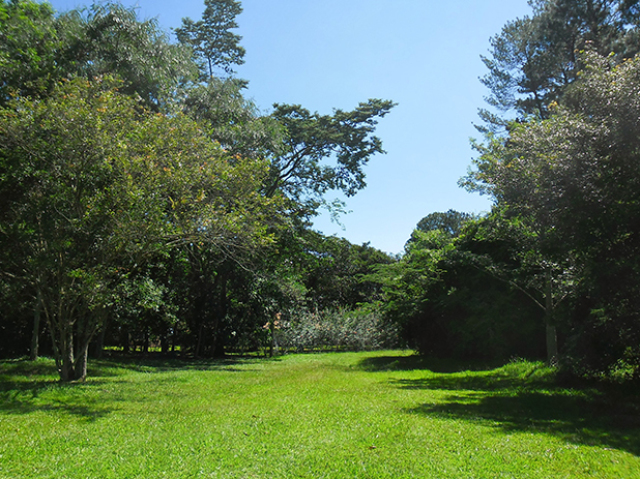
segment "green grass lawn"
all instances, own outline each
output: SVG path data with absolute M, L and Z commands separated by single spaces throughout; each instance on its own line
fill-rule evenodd
M 334 353 L 290 356 L 274 359 L 235 359 L 200 362 L 109 360 L 91 362 L 87 384 L 58 385 L 51 360 L 0 362 L 0 478 L 507 478 L 640 478 L 640 404 L 632 392 L 612 389 L 605 393 L 593 389 L 555 386 L 552 372 L 540 364 L 522 362 L 471 371 L 445 363 L 430 362 L 399 351 L 365 353 Z

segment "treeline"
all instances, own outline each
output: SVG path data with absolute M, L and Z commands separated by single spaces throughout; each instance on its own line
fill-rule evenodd
M 381 141 L 374 135 L 376 124 L 394 105 L 389 101 L 370 99 L 351 110 L 322 115 L 296 105 L 275 105 L 272 113 L 264 116 L 242 95 L 247 83 L 233 77 L 233 67 L 244 62 L 241 38 L 233 33 L 241 6 L 236 0 L 207 0 L 202 20 L 184 19 L 174 44 L 154 21 L 137 19 L 135 11 L 116 3 L 100 3 L 85 9 L 56 14 L 48 4 L 25 0 L 0 1 L 0 355 L 53 354 L 63 381 L 85 379 L 88 354 L 100 354 L 106 345 L 147 350 L 152 347 L 198 357 L 275 347 L 276 331 L 287 332 L 291 347 L 303 348 L 318 342 L 298 340 L 291 328 L 308 331 L 331 311 L 350 310 L 379 299 L 380 285 L 364 279 L 376 266 L 394 259 L 367 245 L 358 246 L 313 232 L 309 221 L 323 208 L 338 212 L 341 206 L 328 196 L 337 190 L 351 196 L 365 186 L 363 167 L 374 153 L 383 153 Z M 381 324 L 364 313 L 333 329 L 348 337 L 362 325 Z M 344 347 L 372 347 L 379 337 L 371 333 L 365 342 L 333 342 Z
M 492 40 L 484 84 L 490 89 L 489 108 L 480 112 L 478 156 L 460 186 L 489 195 L 494 200 L 490 213 L 478 217 L 454 211 L 429 214 L 418 224 L 400 258 L 313 231 L 309 223 L 322 207 L 339 213 L 341 206 L 328 198 L 334 190 L 352 196 L 365 186 L 364 165 L 383 149 L 374 127 L 394 104 L 372 98 L 351 110 L 322 115 L 296 105 L 278 105 L 266 116 L 242 96 L 246 83 L 231 74 L 245 53 L 233 31 L 240 6 L 236 0 L 207 0 L 202 20 L 184 19 L 173 44 L 153 21 L 142 21 L 120 4 L 102 4 L 57 15 L 48 5 L 22 0 L 0 3 L 0 355 L 53 354 L 62 380 L 84 380 L 88 354 L 98 354 L 107 346 L 145 351 L 151 348 L 198 357 L 250 351 L 377 348 L 405 344 L 426 355 L 471 359 L 545 358 L 576 375 L 630 377 L 640 376 L 640 25 L 638 3 L 621 0 L 532 0 L 532 15 L 508 23 Z
M 640 375 L 640 115 L 640 9 L 637 2 L 581 0 L 533 0 L 533 15 L 508 23 L 492 41 L 491 55 L 484 59 L 489 71 L 483 81 L 490 89 L 490 109 L 481 111 L 483 140 L 475 144 L 479 154 L 461 186 L 492 196 L 492 212 L 478 219 L 454 211 L 426 216 L 407 244 L 405 256 L 396 264 L 380 269 L 379 279 L 385 283 L 386 311 L 403 327 L 408 342 L 424 354 L 481 358 L 546 355 L 548 360 L 577 375 L 631 377 Z

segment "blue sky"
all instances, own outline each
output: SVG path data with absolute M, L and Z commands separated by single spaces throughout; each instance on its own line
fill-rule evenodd
M 335 234 L 357 244 L 368 242 L 373 246 L 389 253 L 400 253 L 417 222 L 429 213 L 451 209 L 478 214 L 491 208 L 488 198 L 468 193 L 457 186 L 458 179 L 465 174 L 474 156 L 468 139 L 479 136 L 472 125 L 478 121 L 477 109 L 485 106 L 483 98 L 488 93 L 478 79 L 486 73 L 479 56 L 488 53 L 490 37 L 498 33 L 505 23 L 531 12 L 525 0 L 242 0 L 244 11 L 238 18 L 239 28 L 236 33 L 243 36 L 242 44 L 246 49 L 245 64 L 237 68 L 237 76 L 250 81 L 247 95 L 267 114 L 273 103 L 294 103 L 324 114 L 331 113 L 333 108 L 350 109 L 369 98 L 389 99 L 399 104 L 379 124 L 377 132 L 388 154 L 373 157 L 367 167 L 367 188 L 347 200 L 346 208 L 351 213 L 341 216 L 341 226 L 331 222 L 327 214 L 314 222 L 317 229 L 328 235 Z M 123 5 L 138 5 L 140 18 L 155 18 L 165 30 L 179 26 L 183 17 L 199 20 L 204 7 L 202 0 L 124 0 Z M 56 10 L 63 11 L 91 3 L 75 0 L 55 0 L 50 2 Z

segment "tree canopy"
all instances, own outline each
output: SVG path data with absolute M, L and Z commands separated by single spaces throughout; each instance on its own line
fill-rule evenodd
M 489 72 L 480 80 L 490 91 L 487 101 L 493 110 L 481 110 L 481 118 L 484 122 L 483 129 L 494 129 L 511 120 L 525 118 L 531 115 L 538 118 L 548 118 L 550 105 L 560 100 L 567 86 L 572 83 L 583 68 L 579 51 L 588 49 L 605 56 L 611 54 L 617 63 L 633 56 L 640 51 L 640 38 L 637 30 L 640 25 L 640 10 L 635 2 L 624 0 L 531 0 L 532 15 L 510 21 L 503 28 L 501 32 L 492 38 L 490 54 L 482 58 Z
M 55 358 L 62 381 L 84 380 L 91 343 L 99 355 L 105 343 L 117 344 L 127 351 L 139 344 L 145 352 L 153 345 L 195 356 L 224 354 L 225 349 L 256 349 L 266 343 L 265 322 L 272 325 L 275 314 L 290 326 L 312 310 L 353 309 L 376 299 L 379 289 L 374 282 L 361 279 L 376 264 L 392 261 L 387 255 L 365 245 L 360 247 L 312 232 L 307 221 L 321 205 L 331 204 L 324 196 L 333 189 L 352 195 L 365 186 L 365 165 L 372 155 L 384 151 L 375 133 L 376 122 L 394 106 L 390 101 L 368 100 L 349 112 L 337 110 L 331 115 L 312 114 L 301 106 L 276 105 L 272 114 L 263 114 L 242 94 L 247 82 L 230 76 L 217 77 L 215 67 L 230 75 L 232 66 L 244 62 L 240 37 L 232 33 L 242 6 L 235 0 L 206 0 L 202 21 L 184 20 L 176 43 L 151 20 L 139 20 L 135 11 L 116 3 L 99 3 L 88 8 L 56 14 L 50 6 L 29 0 L 0 1 L 0 301 L 7 313 L 0 318 L 0 329 L 17 336 L 0 340 L 0 354 L 23 350 L 29 342 L 23 339 L 32 322 L 31 357 L 37 357 L 42 332 L 50 337 L 42 345 Z
M 191 46 L 195 57 L 200 66 L 201 72 L 210 78 L 214 77 L 214 67 L 222 68 L 226 73 L 233 73 L 232 65 L 240 65 L 244 63 L 245 50 L 239 43 L 242 37 L 232 32 L 238 25 L 235 19 L 242 11 L 241 3 L 236 0 L 204 0 L 205 8 L 202 19 L 195 22 L 189 18 L 183 18 L 181 27 L 175 29 L 176 36 L 181 43 Z

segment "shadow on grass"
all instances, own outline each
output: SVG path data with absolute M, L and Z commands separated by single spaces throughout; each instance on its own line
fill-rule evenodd
M 489 363 L 476 362 L 472 363 L 450 360 L 427 358 L 416 354 L 407 356 L 383 356 L 369 357 L 365 358 L 358 363 L 358 367 L 368 372 L 392 371 L 430 370 L 434 372 L 449 373 L 464 371 L 485 371 L 494 369 L 504 363 L 499 362 Z
M 571 443 L 609 447 L 627 451 L 635 455 L 640 455 L 640 404 L 638 392 L 618 387 L 586 385 L 567 387 L 547 376 L 529 378 L 525 377 L 511 377 L 501 368 L 494 372 L 444 375 L 438 374 L 431 378 L 398 380 L 393 383 L 401 389 L 450 391 L 454 393 L 435 403 L 421 405 L 407 410 L 408 413 L 440 418 L 459 419 L 487 424 L 504 432 L 529 432 L 553 435 Z
M 266 358 L 251 356 L 230 356 L 221 358 L 209 359 L 173 358 L 151 355 L 144 357 L 132 355 L 128 356 L 123 355 L 99 360 L 90 360 L 88 366 L 88 377 L 100 377 L 121 375 L 127 371 L 132 371 L 146 373 L 160 373 L 170 371 L 213 371 L 246 372 L 250 370 L 246 365 L 267 361 L 272 362 L 282 360 L 278 358 Z
M 80 388 L 93 388 L 101 386 L 101 381 L 93 381 L 89 384 L 63 384 L 56 380 L 9 381 L 3 374 L 0 378 L 0 415 L 17 414 L 27 414 L 39 411 L 56 411 L 79 417 L 88 421 L 94 421 L 111 413 L 114 409 L 109 407 L 105 407 L 104 403 L 73 394 Z M 40 397 L 44 391 L 52 391 L 57 398 L 40 399 Z
M 0 414 L 26 414 L 38 411 L 58 411 L 93 421 L 109 414 L 117 408 L 117 399 L 110 397 L 108 401 L 87 397 L 80 391 L 85 390 L 99 390 L 104 383 L 111 385 L 120 380 L 116 379 L 132 371 L 151 374 L 172 371 L 250 371 L 245 365 L 264 360 L 253 357 L 231 357 L 208 360 L 195 360 L 171 359 L 151 356 L 144 358 L 134 357 L 115 357 L 100 360 L 90 359 L 88 365 L 88 379 L 86 383 L 61 383 L 58 379 L 58 373 L 53 359 L 41 358 L 37 361 L 19 360 L 0 360 Z M 169 383 L 176 379 L 164 379 Z M 43 395 L 47 391 L 46 400 Z M 159 382 L 157 377 L 153 382 Z

